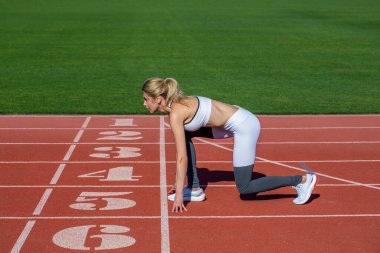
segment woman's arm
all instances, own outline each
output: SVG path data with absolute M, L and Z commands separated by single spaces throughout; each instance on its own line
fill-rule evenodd
M 188 211 L 184 205 L 183 200 L 183 192 L 187 170 L 187 162 L 188 158 L 187 157 L 185 137 L 184 127 L 183 124 L 184 120 L 181 116 L 181 114 L 172 112 L 170 115 L 170 123 L 172 131 L 174 136 L 176 148 L 176 179 L 175 183 L 176 187 L 176 194 L 172 210 L 172 212 L 178 212 L 178 211 L 182 212 L 183 210 Z

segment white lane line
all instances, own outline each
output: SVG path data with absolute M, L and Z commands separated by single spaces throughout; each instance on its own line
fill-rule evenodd
M 74 144 L 79 145 L 101 145 L 105 144 L 110 145 L 156 145 L 160 142 L 124 142 L 126 143 L 121 142 L 117 143 L 109 142 L 104 142 L 88 143 L 84 142 L 80 143 L 62 142 L 53 142 L 35 143 L 31 142 L 27 143 L 16 142 L 14 143 L 0 143 L 0 145 L 70 145 Z M 380 141 L 338 141 L 334 142 L 320 141 L 312 141 L 308 142 L 258 142 L 258 145 L 293 145 L 314 144 L 380 144 Z M 218 144 L 227 145 L 233 145 L 233 142 L 218 142 Z M 198 142 L 194 142 L 194 144 L 201 145 L 207 145 L 206 143 Z M 175 142 L 166 142 L 167 145 L 175 145 Z
M 258 115 L 259 117 L 274 118 L 293 118 L 291 117 L 300 118 L 314 118 L 318 117 L 337 118 L 351 117 L 355 118 L 366 117 L 380 117 L 380 114 L 338 114 L 334 115 L 328 114 L 312 114 L 314 115 L 307 114 L 309 115 L 302 114 L 298 115 L 291 114 L 287 115 Z
M 15 253 L 20 251 L 23 245 L 32 229 L 36 221 L 29 221 L 21 234 L 15 244 L 11 252 L 15 252 Z M 46 204 L 53 190 L 52 188 L 47 188 L 44 193 L 36 207 L 34 211 L 33 210 L 33 215 L 39 216 L 41 214 L 42 210 Z M 62 173 L 65 166 L 65 164 L 60 164 L 50 183 L 52 184 L 56 184 L 59 178 Z M 64 161 L 68 161 L 70 158 L 75 148 L 75 145 L 71 145 L 69 149 L 63 159 Z M 76 136 L 74 140 L 74 142 L 78 142 L 82 135 L 84 130 L 80 130 Z M 90 121 L 91 117 L 87 117 L 85 121 L 82 126 L 82 128 L 86 127 Z
M 91 119 L 91 118 L 92 117 L 88 116 L 85 121 L 82 125 L 81 129 L 82 128 L 87 128 L 88 125 Z
M 306 130 L 331 129 L 379 129 L 380 127 L 380 126 L 351 126 L 353 127 L 347 126 L 322 126 L 324 127 L 319 126 L 315 127 L 311 126 L 307 126 L 303 127 L 262 127 L 261 130 Z M 170 124 L 169 124 L 165 122 L 165 125 L 166 129 L 170 129 Z
M 86 130 L 157 130 L 160 128 L 154 127 L 110 127 L 108 128 L 104 127 L 94 128 L 88 127 L 90 128 L 86 128 Z M 66 128 L 50 128 L 46 127 L 44 128 L 42 127 L 38 128 L 34 127 L 36 128 L 0 128 L 0 130 L 78 130 L 82 129 L 78 127 Z
M 169 253 L 170 251 L 169 231 L 168 212 L 167 194 L 166 171 L 166 161 L 165 140 L 164 117 L 165 116 L 160 116 L 160 185 L 161 219 L 161 253 Z
M 380 162 L 380 160 L 277 160 L 272 162 L 288 163 L 298 163 L 302 162 L 311 163 L 376 163 Z M 124 163 L 133 164 L 151 164 L 160 163 L 160 161 L 140 161 L 123 160 L 119 161 L 66 161 L 65 164 L 126 164 Z M 51 164 L 62 163 L 62 161 L 0 161 L 0 164 Z M 222 163 L 220 164 L 228 163 L 232 164 L 231 160 L 222 161 L 224 160 L 201 160 L 196 163 Z M 172 160 L 166 160 L 166 163 L 176 163 L 176 161 Z M 271 163 L 271 162 L 261 161 L 257 161 L 254 163 Z
M 27 217 L 17 216 L 13 216 L 11 217 L 0 217 L 0 220 L 26 220 L 30 219 L 39 220 L 64 220 L 68 219 L 69 220 L 74 219 L 72 220 L 89 219 L 161 219 L 161 216 L 45 216 Z
M 374 126 L 362 126 L 352 127 L 342 126 L 332 127 L 326 126 L 328 127 L 265 127 L 261 129 L 264 130 L 314 130 L 333 129 L 379 129 L 380 127 Z
M 348 184 L 318 184 L 318 187 L 361 187 L 362 185 Z M 212 185 L 201 185 L 201 187 L 213 188 L 224 187 L 231 187 L 235 188 L 236 186 L 233 184 L 224 184 L 226 185 L 218 184 L 219 185 L 214 184 Z M 373 186 L 380 186 L 380 184 L 364 184 L 364 185 Z
M 351 127 L 343 126 L 332 126 L 320 127 L 307 126 L 303 127 L 264 127 L 260 129 L 263 130 L 307 130 L 340 129 L 380 129 L 380 127 L 378 126 L 355 126 Z M 143 130 L 157 130 L 160 128 L 154 127 L 112 127 L 108 128 L 104 127 L 92 128 L 90 127 L 85 129 L 90 130 Z M 75 127 L 69 128 L 70 127 L 64 128 L 39 127 L 24 128 L 20 127 L 11 128 L 3 127 L 4 128 L 0 128 L 0 130 L 78 130 L 82 128 Z M 170 129 L 170 128 L 169 124 L 165 122 L 166 130 Z
M 380 217 L 380 214 L 332 214 L 330 215 L 249 215 L 243 216 L 245 215 L 237 216 L 184 216 L 171 216 L 168 218 L 173 219 L 240 219 L 254 219 L 273 218 L 287 218 L 285 219 L 292 218 L 344 218 L 348 217 L 352 218 L 359 217 Z
M 71 145 L 64 158 L 63 161 L 68 161 L 70 158 L 72 154 L 75 149 L 77 144 L 72 144 L 74 145 Z M 84 132 L 84 131 L 85 130 L 81 129 L 77 134 L 75 137 L 73 142 L 76 143 L 78 143 Z M 82 126 L 83 129 L 84 128 L 88 125 L 90 120 L 91 120 L 91 117 L 87 117 L 85 121 Z
M 66 114 L 18 114 L 16 115 L 0 115 L 0 118 L 24 118 L 22 117 L 29 118 L 59 118 L 57 119 L 64 118 L 84 118 L 85 116 L 86 115 Z M 129 116 L 145 118 L 146 117 L 153 117 L 149 114 L 145 115 L 128 115 L 122 116 L 119 114 L 95 114 L 91 116 L 94 118 L 108 118 L 112 117 L 123 118 L 128 118 Z
M 335 117 L 339 118 L 344 117 L 380 117 L 380 114 L 334 114 L 336 115 L 328 114 L 294 114 L 274 115 L 260 114 L 259 117 L 272 117 L 279 118 L 286 117 L 284 118 L 293 117 L 304 117 L 308 118 L 323 117 L 333 118 Z M 0 115 L 0 118 L 18 118 L 22 117 L 29 118 L 47 118 L 45 117 L 52 118 L 83 118 L 85 115 L 69 114 L 16 114 L 12 115 Z M 93 117 L 95 118 L 99 117 L 101 118 L 120 117 L 125 118 L 129 116 L 128 115 L 122 116 L 118 114 L 94 114 Z M 148 114 L 141 114 L 139 115 L 130 115 L 134 117 L 154 117 Z
M 369 185 L 363 184 L 359 182 L 348 180 L 332 176 L 322 173 L 315 173 L 315 174 L 328 178 L 333 179 L 347 183 L 349 183 L 361 186 L 378 190 L 380 190 L 380 187 L 373 186 Z M 300 171 L 305 172 L 305 170 L 297 167 L 288 165 L 283 163 L 273 161 L 263 158 L 257 156 L 256 158 L 260 160 L 268 163 L 273 164 L 292 169 Z M 204 140 L 205 139 L 195 138 L 201 141 L 220 148 L 233 152 L 233 149 L 225 147 L 221 145 Z
M 45 205 L 53 190 L 52 188 L 47 188 L 49 189 L 46 189 L 38 204 L 35 209 L 33 213 L 33 215 L 40 215 Z
M 203 216 L 184 216 L 180 215 L 176 216 L 168 216 L 169 219 L 237 219 L 241 218 L 248 219 L 256 219 L 279 218 L 334 218 L 344 218 L 349 217 L 353 218 L 357 217 L 380 217 L 380 213 L 373 213 L 371 214 L 323 214 L 319 215 L 317 214 L 307 215 L 309 214 L 301 215 L 235 215 L 225 215 Z M 11 217 L 0 217 L 0 220 L 24 220 L 28 219 L 43 220 L 63 220 L 70 219 L 68 220 L 95 219 L 161 219 L 161 216 L 50 216 L 28 217 L 13 216 Z
M 160 185 L 0 185 L 0 188 L 48 188 L 46 187 L 55 188 L 159 188 L 162 186 Z M 318 187 L 358 187 L 362 185 L 346 184 L 318 184 Z M 233 184 L 217 184 L 209 185 L 211 184 L 207 185 L 199 185 L 202 187 L 209 188 L 228 187 L 232 187 L 234 188 L 237 187 Z M 365 184 L 363 185 L 374 186 L 380 186 L 380 184 L 378 183 L 371 183 L 369 184 Z M 171 187 L 171 185 L 167 185 L 166 188 Z
M 68 161 L 70 158 L 72 154 L 75 149 L 77 144 L 82 136 L 85 130 L 81 129 L 77 134 L 75 137 L 73 142 L 76 144 L 71 145 L 63 160 L 64 161 Z M 91 119 L 91 117 L 87 117 L 85 121 L 82 126 L 82 128 L 85 128 L 89 123 L 89 122 Z
M 22 232 L 17 240 L 15 244 L 10 252 L 12 253 L 16 253 L 20 252 L 20 251 L 26 240 L 34 225 L 36 221 L 34 220 L 30 221 L 28 221 Z M 29 217 L 32 219 L 34 219 L 34 217 Z
M 50 184 L 55 185 L 58 181 L 58 180 L 62 174 L 64 169 L 66 165 L 67 164 L 60 164 L 58 168 L 51 181 L 50 180 Z
M 84 132 L 83 128 L 82 130 L 79 131 L 74 140 L 74 143 L 78 143 L 79 141 L 79 140 L 83 134 Z
M 73 152 L 76 147 L 76 143 L 75 145 L 71 145 L 64 158 L 63 157 L 63 161 L 68 161 L 70 158 Z
M 343 126 L 337 127 L 330 127 L 326 126 L 328 127 L 264 127 L 260 129 L 264 131 L 269 130 L 314 130 L 335 129 L 380 129 L 380 127 L 376 126 L 367 126 L 347 127 Z M 102 127 L 98 128 L 86 128 L 86 130 L 159 130 L 159 128 L 155 127 L 111 127 L 109 128 Z M 0 128 L 0 130 L 33 130 L 79 130 L 82 129 L 77 127 L 71 128 L 49 128 L 45 127 L 47 128 Z M 170 129 L 170 126 L 166 126 L 166 130 Z
M 356 185 L 374 189 L 380 190 L 380 187 L 373 186 L 364 184 L 359 182 L 354 181 L 341 178 L 328 175 L 323 173 L 315 172 L 315 174 L 322 176 L 326 178 L 334 179 L 340 181 L 347 183 L 355 184 Z M 259 157 L 256 157 L 259 159 L 263 161 L 265 161 L 269 163 L 285 167 L 296 170 L 305 172 L 306 170 L 293 166 L 288 165 L 283 163 L 275 162 Z

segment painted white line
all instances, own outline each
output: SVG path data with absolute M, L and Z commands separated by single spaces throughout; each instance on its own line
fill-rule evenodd
M 169 229 L 168 216 L 167 190 L 166 175 L 166 163 L 165 140 L 164 117 L 165 116 L 160 116 L 160 191 L 161 213 L 161 253 L 169 253 L 170 251 Z
M 323 173 L 315 172 L 315 174 L 322 176 L 326 178 L 334 179 L 338 181 L 342 181 L 342 182 L 354 184 L 356 185 L 374 189 L 379 190 L 380 190 L 380 187 L 373 186 L 364 184 L 359 182 L 354 181 L 336 177 L 328 175 Z M 283 163 L 276 162 L 265 159 L 265 158 L 258 157 L 256 158 L 266 162 L 284 167 L 285 167 L 296 170 L 306 172 L 306 170 L 293 166 L 288 165 Z
M 168 218 L 173 219 L 249 219 L 282 218 L 287 218 L 285 219 L 292 218 L 344 218 L 351 217 L 349 218 L 362 217 L 380 217 L 380 214 L 333 214 L 331 215 L 258 215 L 236 216 L 171 216 Z
M 324 117 L 333 118 L 338 117 L 336 118 L 347 117 L 351 117 L 355 118 L 360 117 L 380 117 L 380 114 L 333 114 L 335 115 L 329 114 L 304 114 L 296 115 L 293 114 L 289 115 L 258 115 L 258 117 L 275 118 L 284 118 L 282 117 L 288 118 L 292 117 L 299 118 L 305 117 L 307 118 Z
M 63 161 L 68 161 L 70 158 L 73 152 L 76 147 L 76 143 L 75 145 L 71 145 L 64 158 L 63 157 Z
M 0 217 L 0 220 L 27 220 L 31 219 L 38 220 L 64 220 L 68 219 L 69 220 L 74 219 L 72 220 L 89 219 L 161 219 L 161 216 L 44 216 L 30 217 L 14 216 L 10 216 L 8 217 Z
M 112 142 L 84 142 L 80 143 L 74 142 L 75 143 L 67 142 L 42 142 L 44 143 L 32 142 L 25 143 L 17 142 L 12 143 L 0 143 L 0 145 L 70 145 L 74 144 L 79 145 L 105 145 L 103 144 L 112 145 L 156 145 L 160 142 L 124 142 L 126 143 L 120 142 L 116 143 Z M 338 141 L 334 142 L 328 141 L 320 141 L 300 142 L 296 142 L 258 142 L 257 145 L 292 145 L 315 144 L 380 144 L 380 141 Z M 218 142 L 218 144 L 225 145 L 233 145 L 233 142 Z M 207 145 L 206 143 L 198 142 L 198 141 L 193 144 L 200 145 Z M 166 145 L 175 145 L 175 142 L 167 142 Z
M 65 168 L 66 164 L 60 164 L 50 183 L 50 184 L 55 185 L 58 181 L 63 172 L 64 168 Z
M 180 215 L 176 216 L 168 216 L 168 219 L 257 219 L 280 218 L 286 218 L 284 219 L 293 218 L 345 218 L 376 217 L 380 217 L 380 213 L 375 213 L 373 214 L 333 214 L 327 215 L 323 214 L 319 215 L 318 214 L 310 215 L 307 214 L 303 215 L 239 215 L 233 216 L 235 215 L 201 216 L 184 216 Z M 30 219 L 41 220 L 64 220 L 68 219 L 70 220 L 93 219 L 161 219 L 161 216 L 50 216 L 28 217 L 13 216 L 11 217 L 0 217 L 0 220 L 26 220 Z
M 380 117 L 380 114 L 287 114 L 275 115 L 259 114 L 258 117 L 307 117 L 311 118 L 320 117 L 328 117 L 332 118 L 337 117 Z M 29 118 L 38 118 L 42 117 L 57 118 L 65 117 L 80 118 L 84 117 L 87 115 L 67 114 L 15 114 L 11 115 L 0 115 L 0 118 L 18 118 L 22 117 Z M 124 115 L 122 116 L 118 114 L 94 114 L 93 117 L 96 118 L 100 118 L 119 117 L 123 118 L 134 117 L 152 117 L 150 118 L 156 117 L 149 114 Z
M 159 188 L 162 186 L 160 185 L 0 185 L 0 188 L 44 188 L 48 187 L 53 188 Z
M 321 187 L 358 187 L 362 185 L 346 184 L 319 184 L 316 186 Z M 380 184 L 365 184 L 363 185 L 374 186 L 380 186 Z
M 15 244 L 10 252 L 12 253 L 16 253 L 20 252 L 20 251 L 26 240 L 34 225 L 36 221 L 32 220 L 33 221 L 28 221 L 22 232 L 17 240 Z M 29 217 L 33 219 L 35 217 Z
M 91 118 L 92 117 L 88 116 L 85 121 L 82 125 L 82 128 L 87 128 L 88 125 L 91 119 Z
M 0 118 L 50 118 L 82 118 L 87 117 L 87 115 L 67 114 L 19 114 L 15 115 L 0 115 Z M 118 114 L 91 114 L 91 117 L 96 118 L 106 118 L 115 117 L 120 118 L 141 117 L 143 118 L 148 117 L 154 117 L 156 116 L 142 114 L 138 115 L 124 115 L 122 116 Z
M 74 144 L 79 145 L 123 145 L 157 145 L 161 143 L 157 142 L 116 142 L 118 143 L 112 142 L 83 142 L 79 143 L 65 142 L 60 142 L 56 143 L 52 142 L 48 142 L 40 143 L 34 142 L 25 143 L 17 142 L 15 143 L 0 143 L 0 145 L 70 145 Z M 174 144 L 174 142 L 170 143 L 166 143 L 169 144 Z
M 67 164 L 60 164 L 50 183 L 51 184 L 56 184 L 61 176 L 66 165 Z M 68 161 L 70 158 L 73 152 L 76 147 L 76 144 L 72 144 L 63 159 L 63 161 Z M 73 141 L 74 143 L 78 143 L 84 132 L 84 129 L 81 129 L 77 134 L 74 139 Z M 91 119 L 91 117 L 87 117 L 85 121 L 82 125 L 82 128 L 86 128 L 88 125 Z
M 113 163 L 119 164 L 123 164 L 127 163 L 132 164 L 147 164 L 160 163 L 160 161 L 133 161 L 121 160 L 119 161 L 65 161 L 65 164 L 115 164 Z M 0 161 L 0 164 L 55 164 L 59 163 L 58 164 L 62 163 L 62 161 L 4 161 Z M 167 163 L 175 163 L 175 161 L 167 161 Z
M 33 227 L 36 221 L 34 220 L 32 221 L 28 221 L 28 222 L 19 237 L 11 251 L 13 253 L 18 253 L 21 249 Z M 33 215 L 37 216 L 41 214 L 42 210 L 46 204 L 53 190 L 52 188 L 47 188 L 44 193 L 36 207 L 34 211 L 33 210 Z M 65 164 L 60 164 L 50 183 L 52 184 L 56 184 L 59 178 L 62 173 L 65 166 Z M 69 149 L 63 159 L 64 161 L 68 161 L 70 158 L 75 148 L 75 145 L 71 145 Z M 74 142 L 78 142 L 82 135 L 84 130 L 80 130 L 76 136 L 74 140 Z M 87 127 L 88 124 L 91 118 L 92 117 L 87 117 L 85 121 L 82 126 L 82 128 Z
M 261 130 L 309 130 L 328 129 L 379 129 L 380 127 L 380 126 L 319 126 L 315 127 L 311 126 L 306 126 L 304 127 L 262 127 Z M 170 129 L 170 125 L 169 124 L 165 122 L 165 125 L 166 129 Z
M 0 188 L 48 188 L 46 187 L 55 188 L 159 188 L 162 186 L 160 185 L 0 185 Z M 362 185 L 346 184 L 318 184 L 318 187 L 358 187 Z M 233 184 L 214 184 L 210 185 L 199 185 L 202 187 L 207 188 L 230 187 L 234 188 L 237 187 Z M 365 184 L 363 185 L 374 186 L 380 186 L 380 184 L 376 183 L 371 183 L 369 184 Z M 167 188 L 171 187 L 171 185 L 166 185 Z
M 341 126 L 333 127 L 329 126 L 323 127 L 314 127 L 310 126 L 312 127 L 263 127 L 262 130 L 314 130 L 333 129 L 379 129 L 380 127 L 374 126 L 357 126 L 353 127 Z
M 38 204 L 33 213 L 33 215 L 40 215 L 42 211 L 42 210 L 51 194 L 53 190 L 52 188 L 47 188 L 49 189 L 46 189 Z
M 322 173 L 316 173 L 315 171 L 315 174 L 328 178 L 333 179 L 347 183 L 349 183 L 361 186 L 378 190 L 380 190 L 380 187 L 373 186 L 369 185 L 363 184 L 359 182 L 348 180 L 332 176 Z M 273 164 L 292 169 L 304 172 L 306 172 L 305 170 L 297 167 L 288 165 L 283 163 L 273 161 L 263 158 L 256 156 L 257 159 L 268 163 Z M 204 140 L 205 139 L 195 138 L 201 141 L 220 148 L 233 152 L 233 149 L 225 147 L 221 145 Z
M 286 145 L 290 144 L 290 145 L 309 144 L 379 144 L 380 142 L 380 141 L 334 141 L 308 141 L 310 142 L 305 141 L 303 142 L 258 142 L 259 145 Z M 225 143 L 228 144 L 233 144 L 231 143 Z
M 74 140 L 74 143 L 78 143 L 79 141 L 79 140 L 83 134 L 84 132 L 83 128 L 82 130 L 79 131 Z
M 348 184 L 322 184 L 318 183 L 318 188 L 321 187 L 358 187 L 362 186 L 362 185 Z M 219 184 L 218 185 L 214 184 L 212 185 L 201 185 L 201 187 L 213 188 L 224 187 L 230 187 L 234 188 L 237 187 L 233 184 L 227 184 L 223 185 Z M 371 184 L 373 183 L 369 184 L 364 184 L 364 185 L 373 186 L 380 186 L 380 184 L 375 183 Z
M 297 163 L 301 162 L 312 163 L 376 163 L 380 162 L 380 160 L 277 160 L 273 162 L 288 163 Z M 160 161 L 132 161 L 121 160 L 119 161 L 65 161 L 65 164 L 127 164 L 125 163 L 132 164 L 151 164 L 160 163 Z M 62 161 L 0 161 L 0 164 L 56 164 L 62 163 Z M 232 164 L 231 160 L 222 161 L 224 160 L 201 160 L 196 163 L 215 163 L 226 164 L 224 163 Z M 176 161 L 172 160 L 167 160 L 166 163 L 176 163 Z M 264 161 L 257 161 L 254 163 L 271 163 Z
M 160 128 L 154 127 L 126 127 L 122 126 L 124 127 L 105 127 L 92 128 L 90 127 L 85 129 L 88 130 L 157 130 Z M 0 130 L 78 130 L 83 129 L 79 127 L 65 128 L 60 128 L 38 127 L 40 128 L 34 127 L 29 128 L 21 127 L 17 127 L 13 128 L 0 128 Z
M 74 145 L 71 145 L 63 160 L 64 161 L 68 161 L 70 158 L 73 152 L 76 147 L 76 144 L 72 144 Z M 78 143 L 84 132 L 84 131 L 85 130 L 81 129 L 77 134 L 75 137 L 73 142 L 76 143 Z M 85 121 L 82 126 L 82 128 L 85 128 L 88 125 L 90 120 L 91 120 L 91 117 L 87 117 Z

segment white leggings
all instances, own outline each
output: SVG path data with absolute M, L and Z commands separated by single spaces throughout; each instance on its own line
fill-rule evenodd
M 256 152 L 256 147 L 260 133 L 261 126 L 259 121 L 256 116 L 247 110 L 243 108 L 239 108 L 231 117 L 226 123 L 223 127 L 212 127 L 213 138 L 218 139 L 232 137 L 234 137 L 233 162 L 234 167 L 241 167 L 255 164 Z

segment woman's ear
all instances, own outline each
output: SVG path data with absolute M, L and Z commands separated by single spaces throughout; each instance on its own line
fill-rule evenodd
M 162 98 L 163 97 L 159 96 L 156 98 L 156 102 L 159 104 L 163 103 L 162 102 Z

